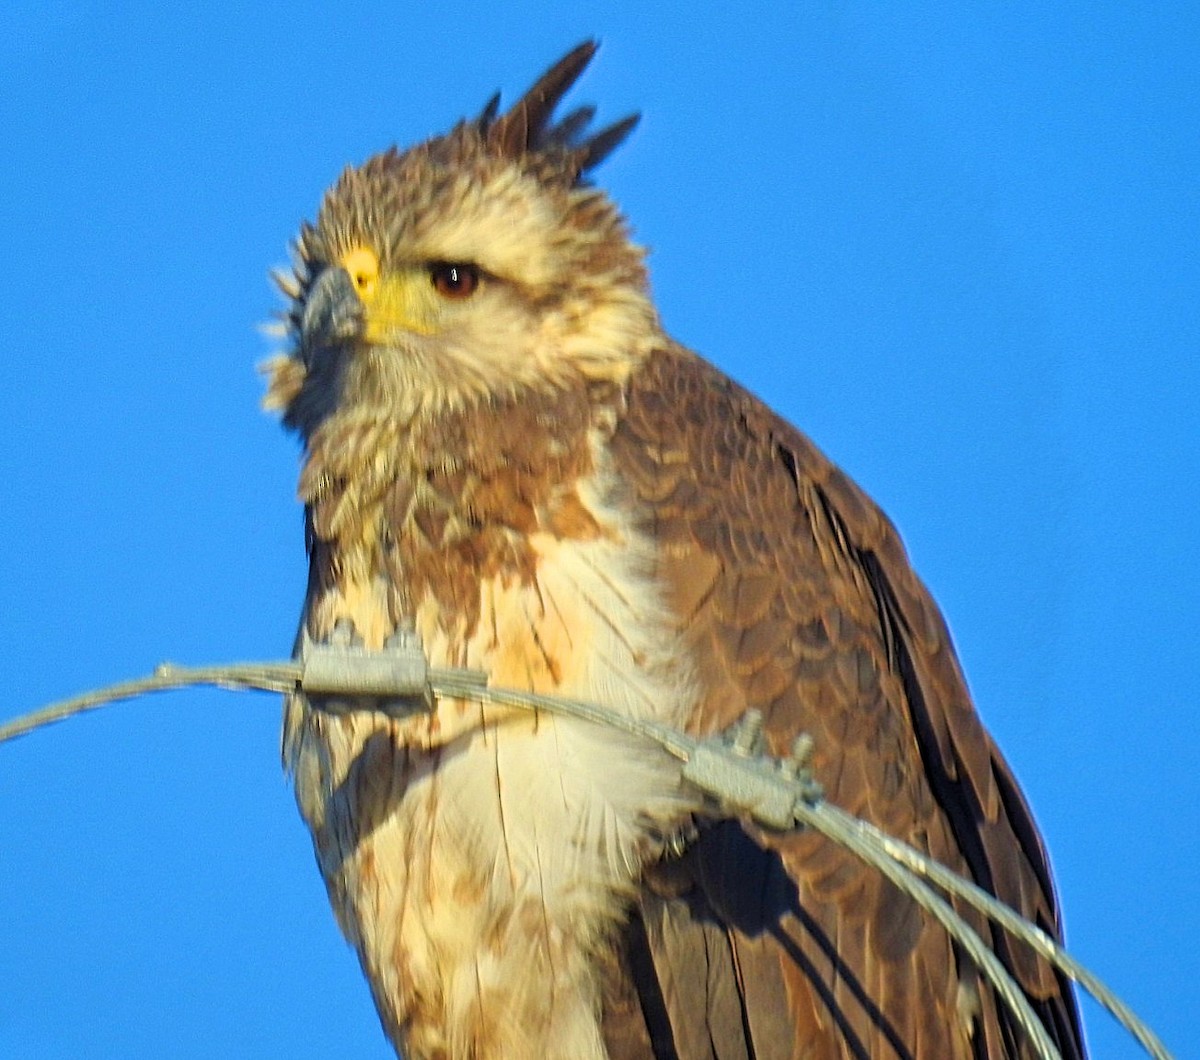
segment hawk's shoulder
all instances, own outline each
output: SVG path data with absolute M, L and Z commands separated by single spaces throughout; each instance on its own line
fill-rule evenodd
M 772 750 L 784 754 L 801 731 L 815 739 L 814 770 L 833 803 L 930 852 L 1055 934 L 1058 918 L 1045 852 L 1017 783 L 974 710 L 942 615 L 911 566 L 895 527 L 865 493 L 805 436 L 719 370 L 686 349 L 669 344 L 650 357 L 628 383 L 626 410 L 611 441 L 612 456 L 657 547 L 659 569 L 679 628 L 696 661 L 704 691 L 691 728 L 703 733 L 724 727 L 749 707 L 762 711 Z M 991 1038 L 1008 1033 L 1003 1012 L 958 964 L 944 933 L 889 885 L 844 852 L 810 834 L 779 840 L 732 839 L 725 827 L 713 831 L 689 857 L 696 874 L 689 901 L 729 924 L 733 960 L 783 981 L 793 1010 L 808 1012 L 815 1043 L 831 1003 L 863 1041 L 934 1033 L 935 1023 Z M 1073 999 L 1049 966 L 997 937 L 993 944 L 1072 1054 Z M 909 988 L 923 997 L 883 997 L 876 1009 L 866 998 L 895 962 L 912 962 L 921 970 Z M 684 922 L 672 918 L 672 903 L 650 899 L 651 949 L 683 945 Z M 824 996 L 823 976 L 856 980 L 866 993 Z M 721 909 L 726 895 L 763 895 L 756 909 Z M 760 884 L 731 881 L 758 864 Z M 761 853 L 730 860 L 729 843 Z M 764 946 L 762 932 L 782 933 L 783 946 Z M 982 1001 L 961 1007 L 982 990 Z

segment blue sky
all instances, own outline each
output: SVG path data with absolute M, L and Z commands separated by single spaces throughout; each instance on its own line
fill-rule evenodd
M 739 378 L 811 435 L 886 507 L 947 615 L 981 712 L 1020 775 L 1052 849 L 1073 951 L 1122 993 L 1182 1056 L 1200 1047 L 1190 995 L 1200 974 L 1200 876 L 1191 836 L 1200 815 L 1195 693 L 1200 594 L 1196 563 L 1200 286 L 1200 29 L 1190 4 L 793 4 L 689 5 L 685 15 L 634 3 L 397 5 L 106 5 L 9 1 L 0 11 L 0 353 L 0 470 L 6 547 L 0 555 L 0 626 L 10 687 L 4 717 L 69 693 L 148 672 L 155 664 L 281 657 L 289 650 L 305 580 L 294 442 L 260 411 L 256 365 L 272 348 L 255 329 L 279 304 L 265 276 L 343 165 L 444 129 L 501 87 L 509 101 L 577 40 L 598 34 L 603 49 L 571 100 L 598 102 L 604 119 L 642 110 L 643 125 L 599 174 L 650 249 L 653 284 L 668 330 Z M 125 704 L 0 748 L 0 1056 L 388 1057 L 356 960 L 339 938 L 277 754 L 278 704 L 269 697 L 202 691 Z M 1139 1056 L 1104 1014 L 1086 1010 L 1095 1057 Z

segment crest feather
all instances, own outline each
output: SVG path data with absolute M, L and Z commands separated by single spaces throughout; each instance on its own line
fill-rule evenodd
M 499 96 L 491 98 L 476 122 L 476 128 L 491 149 L 506 158 L 517 159 L 532 153 L 554 160 L 573 184 L 612 153 L 639 122 L 639 114 L 630 115 L 590 136 L 584 135 L 595 113 L 595 107 L 585 106 L 574 110 L 556 124 L 551 121 L 554 110 L 590 62 L 598 47 L 597 42 L 588 40 L 580 44 L 551 67 L 509 111 L 497 117 Z

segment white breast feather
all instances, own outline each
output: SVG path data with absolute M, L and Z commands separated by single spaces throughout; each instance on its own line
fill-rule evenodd
M 442 702 L 436 739 L 446 747 L 439 761 L 412 777 L 390 816 L 351 850 L 339 851 L 331 891 L 346 933 L 357 945 L 379 1002 L 399 1023 L 412 1018 L 406 1047 L 413 1060 L 423 1055 L 603 1058 L 598 1025 L 598 998 L 592 960 L 630 895 L 642 853 L 692 806 L 680 787 L 678 762 L 634 738 L 580 721 Z M 680 725 L 694 703 L 695 683 L 655 581 L 652 549 L 594 489 L 580 495 L 606 533 L 590 541 L 559 541 L 545 534 L 532 539 L 539 558 L 537 584 L 524 587 L 493 582 L 483 586 L 480 620 L 466 642 L 445 634 L 431 600 L 418 608 L 417 624 L 432 664 L 485 669 L 495 687 L 529 688 L 589 700 L 634 716 Z M 370 737 L 388 722 L 368 713 L 322 720 L 321 762 L 296 761 L 298 795 L 309 819 L 340 812 L 326 802 Z M 404 739 L 425 746 L 430 739 L 429 722 L 405 723 Z M 441 1013 L 423 1020 L 425 1006 Z

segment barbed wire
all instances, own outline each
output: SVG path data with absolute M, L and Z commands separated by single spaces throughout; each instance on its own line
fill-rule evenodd
M 228 689 L 307 694 L 320 710 L 322 700 L 356 709 L 372 708 L 396 718 L 429 712 L 435 698 L 464 699 L 550 713 L 617 729 L 653 742 L 683 763 L 681 777 L 710 797 L 725 816 L 749 818 L 773 831 L 807 827 L 845 848 L 886 877 L 937 919 L 989 981 L 1029 1038 L 1040 1060 L 1062 1059 L 1024 993 L 995 953 L 937 890 L 961 899 L 1033 950 L 1094 996 L 1155 1060 L 1173 1060 L 1161 1040 L 1114 993 L 1047 934 L 980 887 L 907 844 L 827 802 L 806 768 L 812 741 L 801 735 L 787 757 L 766 754 L 760 713 L 749 710 L 726 732 L 700 739 L 660 723 L 630 717 L 592 703 L 513 689 L 488 688 L 486 674 L 472 670 L 430 668 L 415 636 L 401 633 L 390 639 L 382 652 L 348 644 L 307 645 L 301 660 L 192 667 L 163 663 L 150 676 L 109 686 L 48 705 L 0 725 L 0 744 L 85 712 L 150 693 L 203 685 Z

